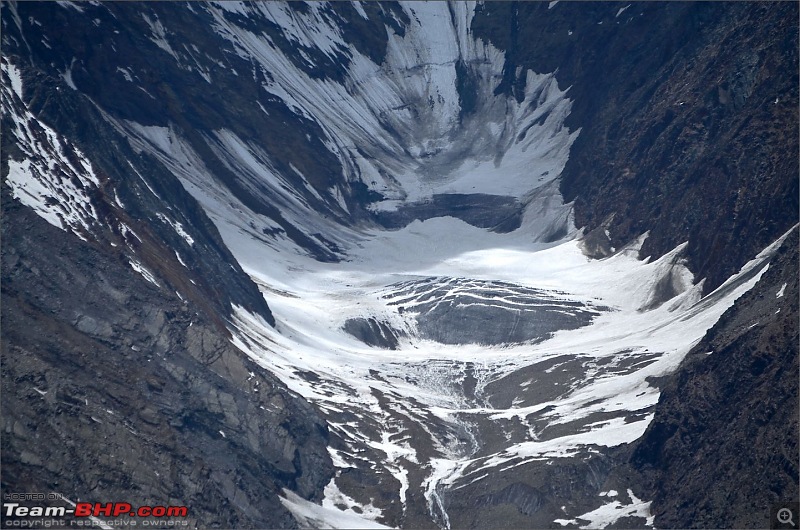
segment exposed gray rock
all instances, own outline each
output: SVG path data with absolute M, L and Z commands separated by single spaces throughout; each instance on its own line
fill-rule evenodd
M 2 187 L 2 354 L 3 466 L 2 487 L 4 492 L 56 492 L 73 499 L 94 502 L 129 500 L 142 505 L 189 505 L 189 523 L 204 527 L 238 528 L 291 527 L 297 523 L 280 502 L 281 488 L 288 488 L 309 499 L 318 500 L 333 471 L 326 448 L 327 428 L 312 408 L 233 347 L 223 322 L 227 315 L 211 312 L 220 303 L 208 292 L 196 287 L 188 303 L 173 291 L 157 287 L 138 274 L 108 243 L 84 241 L 51 225 L 11 198 L 4 183 Z M 236 269 L 225 264 L 228 272 L 202 285 L 247 285 L 248 278 L 236 278 Z M 220 256 L 208 252 L 203 268 L 221 264 Z M 138 223 L 136 230 L 143 234 L 148 226 Z M 169 285 L 170 279 L 160 276 L 159 281 Z
M 798 418 L 800 414 L 797 383 L 798 351 L 798 232 L 795 228 L 756 286 L 736 302 L 685 359 L 679 370 L 665 385 L 654 419 L 642 439 L 636 443 L 631 461 L 633 466 L 644 474 L 654 493 L 652 510 L 657 528 L 702 528 L 713 527 L 760 528 L 770 527 L 770 508 L 774 504 L 798 499 Z
M 394 350 L 398 347 L 398 337 L 403 336 L 402 332 L 392 329 L 387 323 L 371 318 L 366 319 L 362 318 L 355 318 L 346 320 L 343 330 L 368 345 Z
M 650 234 L 642 249 L 641 257 L 659 257 L 688 240 L 689 265 L 698 278 L 707 278 L 703 293 L 709 293 L 797 222 L 799 167 L 795 149 L 799 136 L 797 65 L 798 61 L 798 4 L 778 2 L 698 3 L 562 2 L 551 7 L 547 2 L 492 2 L 479 6 L 472 29 L 507 53 L 502 90 L 520 96 L 525 86 L 524 75 L 518 77 L 518 66 L 540 72 L 558 71 L 559 86 L 567 88 L 574 103 L 566 125 L 581 128 L 561 178 L 561 190 L 566 201 L 575 201 L 575 224 L 590 231 L 607 223 L 613 247 L 619 248 L 648 230 Z
M 577 328 L 588 324 L 606 308 L 561 299 L 557 293 L 499 281 L 484 281 L 462 278 L 441 278 L 433 277 L 392 285 L 395 292 L 384 297 L 390 300 L 389 305 L 396 306 L 400 310 L 414 314 L 417 322 L 417 330 L 422 337 L 446 344 L 503 344 L 526 342 L 540 342 L 557 330 Z

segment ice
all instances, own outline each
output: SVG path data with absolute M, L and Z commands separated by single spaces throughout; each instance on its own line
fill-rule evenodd
M 582 254 L 578 240 L 569 239 L 551 244 L 525 243 L 522 234 L 491 234 L 449 217 L 415 223 L 395 232 L 377 232 L 353 253 L 350 262 L 336 265 L 317 264 L 296 255 L 289 257 L 275 249 L 261 248 L 262 257 L 256 261 L 253 246 L 222 233 L 238 256 L 246 244 L 249 251 L 246 269 L 260 285 L 272 286 L 263 292 L 278 322 L 276 331 L 255 315 L 234 307 L 233 342 L 264 366 L 276 373 L 294 390 L 327 410 L 355 409 L 381 421 L 396 409 L 386 409 L 373 398 L 373 387 L 386 394 L 413 397 L 423 410 L 447 422 L 456 422 L 460 414 L 480 415 L 492 421 L 536 416 L 553 425 L 578 421 L 596 412 L 623 414 L 617 417 L 583 425 L 577 432 L 542 441 L 534 439 L 512 444 L 493 454 L 480 456 L 447 449 L 445 440 L 438 445 L 439 456 L 428 460 L 429 476 L 418 486 L 401 479 L 414 448 L 402 441 L 402 425 L 373 435 L 355 425 L 338 425 L 336 429 L 382 453 L 380 460 L 401 482 L 401 499 L 409 487 L 422 487 L 431 510 L 447 523 L 439 492 L 466 481 L 479 480 L 492 471 L 533 461 L 568 457 L 600 447 L 633 442 L 642 435 L 654 416 L 650 411 L 660 395 L 647 378 L 670 373 L 729 305 L 758 280 L 770 253 L 764 252 L 727 283 L 726 289 L 687 304 L 674 303 L 697 298 L 696 287 L 689 284 L 671 302 L 649 310 L 640 310 L 650 297 L 649 288 L 667 273 L 690 278 L 679 258 L 681 246 L 657 261 L 638 261 L 635 250 L 645 238 L 609 259 L 591 261 Z M 367 296 L 402 278 L 432 275 L 502 279 L 557 290 L 570 299 L 610 304 L 614 310 L 603 314 L 587 327 L 559 332 L 541 344 L 499 347 L 444 345 L 411 337 L 401 342 L 400 352 L 371 349 L 347 336 L 339 329 L 344 318 L 357 315 L 379 315 L 399 327 L 403 319 L 388 311 L 385 299 Z M 563 355 L 589 359 L 646 356 L 655 353 L 654 361 L 619 373 L 601 373 L 556 399 L 529 406 L 514 405 L 504 410 L 471 407 L 448 389 L 446 369 L 438 380 L 430 363 L 481 363 L 490 381 L 536 362 Z M 321 379 L 312 384 L 295 374 L 300 370 L 314 371 Z M 639 411 L 638 419 L 631 421 L 625 414 Z M 430 259 L 415 257 L 413 250 L 427 254 Z M 430 380 L 418 378 L 424 372 Z
M 401 499 L 410 488 L 421 488 L 433 514 L 446 524 L 441 494 L 449 488 L 485 477 L 489 473 L 524 463 L 569 457 L 636 440 L 648 426 L 660 392 L 648 379 L 670 373 L 730 305 L 757 282 L 779 240 L 746 265 L 720 289 L 702 298 L 681 256 L 683 244 L 656 261 L 636 258 L 646 234 L 608 259 L 592 260 L 583 255 L 575 230 L 564 239 L 546 244 L 532 242 L 522 230 L 506 234 L 489 233 L 451 217 L 415 222 L 396 232 L 374 231 L 351 248 L 348 262 L 324 265 L 276 246 L 255 246 L 250 238 L 224 221 L 216 220 L 224 240 L 263 291 L 277 321 L 275 330 L 257 316 L 235 307 L 232 328 L 235 344 L 263 366 L 279 375 L 291 389 L 318 404 L 323 411 L 355 410 L 388 427 L 384 433 L 366 430 L 357 424 L 332 426 L 354 446 L 378 451 L 374 463 L 401 480 Z M 504 281 L 559 292 L 564 299 L 606 305 L 612 308 L 581 329 L 559 331 L 540 344 L 497 347 L 470 345 L 450 346 L 420 339 L 383 296 L 402 280 L 422 277 L 449 277 Z M 404 442 L 404 424 L 387 421 L 401 410 L 432 416 L 447 424 L 467 426 L 459 417 L 477 415 L 494 422 L 516 418 L 529 427 L 534 419 L 547 425 L 579 423 L 572 433 L 540 441 L 531 427 L 529 439 L 484 455 L 456 450 L 443 438 L 436 443 L 437 456 L 417 464 L 427 466 L 428 475 L 422 483 L 406 482 L 414 441 Z M 477 407 L 455 391 L 450 383 L 467 361 L 482 367 L 482 385 L 532 364 L 560 356 L 585 360 L 611 358 L 607 372 L 598 371 L 557 398 L 529 405 L 517 402 L 506 409 Z M 373 316 L 409 333 L 396 351 L 372 349 L 341 331 L 346 318 Z M 653 308 L 652 288 L 664 278 L 671 278 L 678 293 L 674 298 Z M 611 419 L 587 423 L 587 418 L 594 413 L 617 414 Z M 374 398 L 374 389 L 395 397 L 383 406 Z M 313 384 L 298 376 L 297 371 L 311 371 L 320 378 Z M 613 369 L 625 358 L 633 362 L 628 370 Z M 651 360 L 637 364 L 637 358 Z

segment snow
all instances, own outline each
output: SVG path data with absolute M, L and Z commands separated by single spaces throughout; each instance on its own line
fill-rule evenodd
M 334 466 L 339 469 L 342 469 L 350 467 L 356 467 L 351 464 L 347 463 L 343 456 L 342 457 L 343 452 L 329 447 L 327 448 Z
M 100 186 L 99 181 L 86 155 L 69 141 L 33 115 L 21 98 L 22 90 L 21 75 L 16 67 L 4 60 L 2 64 L 2 71 L 10 81 L 2 84 L 2 103 L 4 111 L 14 121 L 10 133 L 15 137 L 17 146 L 23 154 L 22 160 L 8 159 L 9 171 L 6 181 L 14 197 L 52 225 L 73 233 L 84 241 L 99 217 L 89 197 L 92 189 Z
M 335 482 L 335 477 L 325 486 L 322 507 L 331 511 L 338 510 L 345 514 L 365 519 L 374 520 L 382 515 L 382 511 L 371 504 L 364 505 L 359 503 L 339 490 Z M 339 506 L 345 506 L 344 510 Z M 358 511 L 352 509 L 356 507 Z
M 188 234 L 181 223 L 168 218 L 163 214 L 160 213 L 156 216 L 165 223 L 170 225 L 176 232 L 180 236 L 186 241 L 189 246 L 193 246 L 194 242 L 193 238 Z
M 175 253 L 176 257 L 180 264 L 186 268 L 188 268 L 187 264 L 184 262 L 180 255 L 176 250 Z
M 388 527 L 367 519 L 365 519 L 354 513 L 350 513 L 334 508 L 321 506 L 306 500 L 289 490 L 283 489 L 284 497 L 280 497 L 281 502 L 294 516 L 301 527 L 308 528 L 375 529 L 384 529 Z
M 121 73 L 127 82 L 133 82 L 133 79 L 131 75 L 129 70 L 126 69 L 121 67 L 116 67 L 116 71 Z
M 142 17 L 149 27 L 151 31 L 150 40 L 160 48 L 179 61 L 179 57 L 169 43 L 166 37 L 166 30 L 161 22 L 157 17 L 153 21 L 147 14 L 142 13 Z
M 56 0 L 56 4 L 64 8 L 70 8 L 82 13 L 85 9 L 80 5 L 82 2 L 69 1 L 65 0 Z
M 216 4 L 216 8 L 239 11 L 245 8 L 251 17 L 262 16 L 278 24 L 287 39 L 335 58 L 344 49 L 351 58 L 345 85 L 311 78 L 271 45 L 269 39 L 240 28 L 213 9 L 218 32 L 232 43 L 243 58 L 261 65 L 275 80 L 264 89 L 281 99 L 297 113 L 318 123 L 325 133 L 329 149 L 339 157 L 350 181 L 358 178 L 390 199 L 375 208 L 394 209 L 400 200 L 423 200 L 437 193 L 482 193 L 520 197 L 559 176 L 577 132 L 562 126 L 571 105 L 552 74 L 521 73 L 526 79 L 525 100 L 519 103 L 513 98 L 491 95 L 502 72 L 505 54 L 471 36 L 469 30 L 474 6 L 469 3 L 454 4 L 452 17 L 447 4 L 414 2 L 402 5 L 412 21 L 403 38 L 391 31 L 385 61 L 378 66 L 345 43 L 338 28 L 321 15 L 318 3 L 306 14 L 292 11 L 277 3 L 247 5 Z M 480 93 L 486 94 L 475 113 L 461 124 L 455 65 L 459 60 L 474 70 Z M 397 137 L 387 133 L 390 128 L 397 132 Z
M 776 293 L 776 298 L 780 298 L 783 297 L 785 290 L 787 286 L 787 283 L 784 283 L 781 287 Z
M 13 65 L 9 63 L 4 63 L 4 67 L 7 64 L 7 67 L 3 68 L 3 72 L 8 76 L 10 81 L 10 85 L 15 94 L 21 99 L 22 97 L 22 84 L 21 75 L 18 69 Z
M 492 233 L 451 217 L 438 217 L 390 231 L 367 227 L 348 228 L 318 214 L 311 203 L 322 199 L 346 212 L 344 188 L 314 189 L 297 168 L 283 176 L 264 149 L 224 128 L 202 133 L 210 149 L 254 196 L 268 196 L 286 221 L 307 234 L 323 234 L 340 248 L 344 261 L 334 264 L 316 262 L 281 232 L 275 220 L 251 211 L 216 180 L 201 158 L 173 127 L 156 127 L 105 117 L 140 151 L 145 151 L 166 165 L 206 210 L 231 252 L 261 290 L 277 321 L 274 329 L 258 315 L 234 305 L 230 323 L 233 344 L 319 408 L 340 445 L 328 449 L 336 469 L 358 466 L 364 472 L 395 477 L 402 506 L 421 491 L 434 517 L 447 527 L 446 491 L 525 464 L 578 456 L 637 440 L 651 422 L 660 391 L 649 382 L 673 371 L 727 308 L 758 281 L 775 246 L 764 251 L 715 292 L 702 297 L 703 280 L 694 277 L 683 257 L 685 243 L 658 259 L 637 259 L 647 233 L 606 259 L 592 261 L 583 254 L 571 207 L 560 196 L 558 179 L 578 132 L 563 126 L 572 104 L 553 74 L 517 70 L 526 81 L 523 101 L 492 94 L 505 63 L 505 54 L 470 34 L 474 4 L 414 3 L 402 4 L 411 21 L 402 37 L 390 31 L 385 62 L 377 65 L 348 45 L 322 4 L 312 3 L 304 14 L 277 3 L 217 2 L 208 6 L 216 30 L 245 60 L 271 75 L 262 89 L 322 129 L 321 141 L 340 159 L 346 181 L 359 180 L 390 199 L 374 206 L 383 211 L 444 193 L 479 193 L 515 197 L 525 206 L 520 229 L 507 234 Z M 389 302 L 408 295 L 396 286 L 426 278 L 439 278 L 475 304 L 513 304 L 512 296 L 489 296 L 475 286 L 498 281 L 545 292 L 543 299 L 607 307 L 584 327 L 557 331 L 541 342 L 489 346 L 476 344 L 446 345 L 419 337 L 411 313 L 401 313 Z M 320 506 L 287 491 L 281 500 L 302 527 L 374 527 L 383 515 L 378 500 L 361 505 L 332 481 Z M 309 77 L 264 34 L 256 34 L 225 18 L 225 11 L 273 21 L 300 52 L 313 49 L 332 58 L 350 57 L 343 84 Z M 481 395 L 488 385 L 518 371 L 557 358 L 568 359 L 538 375 L 554 377 L 579 365 L 573 379 L 561 380 L 557 397 L 536 398 L 534 384 L 522 385 L 507 408 L 491 408 Z M 631 503 L 623 504 L 616 491 L 607 491 L 600 509 L 554 522 L 604 527 L 620 514 L 647 516 L 647 504 L 628 492 Z M 403 333 L 396 351 L 369 347 L 341 329 L 348 320 L 374 318 Z M 461 121 L 455 67 L 459 60 L 470 66 L 480 96 L 474 113 Z M 516 429 L 501 448 L 482 447 L 477 424 Z M 659 287 L 667 281 L 677 295 L 660 301 Z M 467 369 L 475 382 L 474 396 L 463 395 Z M 154 35 L 166 43 L 166 29 L 149 20 Z M 184 238 L 183 226 L 164 218 Z
M 574 452 L 575 448 L 588 445 L 615 446 L 631 442 L 639 438 L 652 420 L 654 414 L 649 414 L 643 420 L 629 423 L 623 418 L 616 418 L 605 423 L 600 427 L 587 432 L 574 435 L 570 435 L 543 442 L 533 441 L 512 445 L 501 454 L 486 462 L 481 463 L 483 467 L 496 466 L 500 463 L 514 459 L 528 460 L 534 458 L 566 456 Z
M 420 415 L 423 411 L 452 424 L 463 414 L 478 415 L 492 421 L 537 418 L 551 425 L 579 422 L 576 432 L 544 440 L 535 440 L 535 429 L 526 441 L 514 443 L 491 455 L 473 455 L 450 449 L 443 439 L 438 446 L 439 456 L 428 460 L 429 474 L 421 485 L 432 511 L 447 516 L 440 506 L 439 490 L 480 479 L 489 472 L 533 461 L 568 457 L 600 447 L 630 443 L 642 435 L 652 419 L 659 392 L 647 379 L 670 373 L 726 309 L 758 280 L 769 252 L 762 253 L 726 284 L 727 288 L 699 299 L 697 285 L 681 283 L 692 276 L 680 259 L 682 245 L 656 261 L 635 259 L 643 238 L 605 260 L 590 260 L 581 253 L 578 240 L 569 239 L 549 244 L 527 242 L 523 234 L 491 234 L 450 217 L 414 223 L 394 232 L 375 232 L 354 251 L 349 262 L 335 265 L 316 263 L 295 254 L 288 255 L 270 247 L 255 248 L 242 233 L 220 230 L 224 238 L 258 285 L 271 286 L 263 292 L 277 320 L 277 330 L 241 308 L 234 307 L 233 342 L 263 366 L 278 374 L 292 390 L 319 404 L 323 410 L 358 410 L 386 427 L 382 432 L 367 431 L 359 424 L 332 424 L 331 428 L 386 455 L 376 462 L 401 480 L 401 497 L 411 486 L 403 480 L 415 450 L 403 440 L 404 426 L 388 420 L 400 409 L 380 405 L 372 393 L 376 388 L 410 406 L 401 396 L 413 396 Z M 569 299 L 610 305 L 612 309 L 584 328 L 560 331 L 540 344 L 497 347 L 466 345 L 451 346 L 411 337 L 401 340 L 399 352 L 372 349 L 340 331 L 345 318 L 376 315 L 400 329 L 405 318 L 392 311 L 380 294 L 401 278 L 444 276 L 503 280 L 556 291 Z M 568 389 L 562 397 L 529 405 L 516 404 L 505 410 L 471 406 L 451 390 L 448 380 L 465 362 L 481 363 L 490 381 L 529 365 L 562 355 L 585 360 L 613 358 L 606 369 Z M 666 275 L 677 277 L 684 290 L 674 299 L 653 309 L 641 309 L 651 297 L 650 288 Z M 650 363 L 634 363 L 626 370 L 613 369 L 619 362 L 654 356 Z M 607 420 L 586 423 L 586 418 L 597 412 L 622 414 Z M 314 372 L 321 379 L 312 384 L 297 375 L 298 370 Z M 443 367 L 440 378 L 433 363 Z M 628 507 L 631 514 L 642 507 Z
M 134 270 L 140 274 L 148 281 L 160 288 L 160 286 L 154 275 L 146 268 L 141 264 L 133 260 L 129 260 L 129 264 Z
M 352 4 L 354 8 L 361 17 L 367 20 L 369 20 L 369 18 L 362 6 L 360 1 L 354 1 Z
M 406 494 L 409 487 L 408 476 L 408 471 L 399 461 L 400 457 L 404 459 L 408 462 L 418 463 L 416 452 L 404 439 L 397 442 L 391 441 L 392 433 L 388 431 L 382 431 L 380 441 L 368 441 L 367 445 L 384 453 L 387 457 L 383 461 L 384 467 L 400 482 L 399 497 L 405 512 L 406 498 Z
M 651 502 L 645 502 L 637 498 L 630 488 L 626 491 L 631 500 L 631 504 L 624 504 L 618 500 L 605 504 L 594 510 L 581 515 L 575 518 L 579 520 L 588 521 L 588 523 L 579 527 L 582 529 L 602 529 L 616 522 L 623 517 L 640 517 L 646 519 L 645 526 L 652 527 L 654 523 L 654 516 L 650 515 L 650 508 Z M 580 524 L 573 519 L 568 521 L 560 520 L 555 521 L 563 525 L 571 523 L 574 524 Z

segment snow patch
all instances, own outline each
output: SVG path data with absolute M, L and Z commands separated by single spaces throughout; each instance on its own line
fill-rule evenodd
M 628 495 L 631 500 L 631 504 L 624 504 L 618 500 L 605 504 L 594 510 L 576 517 L 576 519 L 589 522 L 579 527 L 582 529 L 603 529 L 610 525 L 616 523 L 619 519 L 627 517 L 639 517 L 645 519 L 645 526 L 652 527 L 654 523 L 654 516 L 650 514 L 650 508 L 651 502 L 645 502 L 637 498 L 633 493 L 631 489 L 627 490 Z M 580 524 L 574 519 L 570 520 L 555 520 L 560 524 Z
M 16 144 L 23 156 L 21 160 L 8 159 L 9 173 L 6 181 L 14 197 L 52 225 L 73 233 L 84 241 L 99 218 L 98 214 L 89 196 L 100 184 L 89 160 L 84 153 L 68 140 L 33 115 L 21 99 L 22 87 L 21 76 L 17 67 L 3 60 L 2 71 L 10 81 L 2 84 L 2 108 L 13 122 L 10 132 L 16 139 Z
M 193 246 L 194 242 L 193 238 L 187 233 L 183 226 L 180 222 L 174 221 L 163 214 L 159 213 L 158 212 L 157 217 L 165 223 L 170 225 L 175 231 L 175 232 L 185 240 L 189 246 Z
M 364 505 L 359 503 L 339 490 L 334 478 L 325 486 L 322 507 L 331 510 L 339 510 L 345 514 L 352 515 L 366 519 L 374 520 L 382 516 L 382 510 L 375 507 L 371 503 Z M 354 510 L 355 507 L 358 511 Z
M 146 280 L 160 288 L 160 286 L 155 277 L 148 269 L 141 264 L 133 260 L 129 260 L 130 266 L 137 272 L 143 276 Z
M 292 491 L 283 489 L 285 497 L 279 497 L 281 502 L 294 516 L 300 527 L 309 528 L 354 529 L 387 529 L 388 527 L 364 518 L 354 513 L 350 513 L 333 508 L 321 506 L 302 498 Z

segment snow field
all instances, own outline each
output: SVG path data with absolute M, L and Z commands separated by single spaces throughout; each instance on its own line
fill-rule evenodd
M 734 300 L 753 286 L 765 269 L 770 249 L 749 263 L 725 285 L 732 287 L 699 300 L 699 286 L 691 283 L 692 276 L 679 259 L 681 247 L 655 261 L 635 259 L 638 243 L 604 260 L 590 260 L 581 253 L 577 238 L 546 245 L 526 242 L 523 233 L 491 234 L 450 217 L 414 223 L 395 232 L 378 232 L 361 244 L 348 263 L 323 264 L 263 246 L 255 268 L 252 245 L 232 234 L 223 234 L 236 255 L 250 256 L 245 268 L 259 284 L 271 286 L 263 292 L 278 322 L 276 329 L 237 307 L 233 327 L 236 345 L 280 377 L 295 391 L 319 405 L 321 410 L 353 410 L 366 421 L 352 423 L 346 428 L 349 441 L 378 450 L 397 478 L 404 476 L 413 461 L 431 470 L 421 485 L 432 511 L 439 510 L 439 491 L 529 461 L 568 457 L 591 448 L 629 443 L 641 436 L 653 417 L 650 412 L 660 393 L 646 378 L 670 373 Z M 542 343 L 494 347 L 470 344 L 454 346 L 417 339 L 411 326 L 380 295 L 401 278 L 418 278 L 432 275 L 502 280 L 558 292 L 562 298 L 608 305 L 611 309 L 583 328 L 561 331 Z M 539 441 L 533 428 L 528 440 L 512 443 L 490 455 L 467 452 L 429 430 L 439 456 L 425 460 L 418 457 L 419 446 L 402 440 L 410 422 L 420 422 L 407 412 L 405 422 L 388 421 L 396 411 L 375 399 L 375 389 L 422 416 L 431 414 L 444 423 L 457 424 L 470 415 L 493 421 L 516 419 L 529 427 L 535 419 L 549 426 L 578 422 L 577 432 Z M 489 406 L 477 407 L 457 392 L 468 362 L 480 366 L 484 385 L 537 362 L 562 356 L 586 360 L 612 358 L 588 380 L 574 382 L 559 398 L 528 405 L 499 409 Z M 366 346 L 340 330 L 346 318 L 376 316 L 409 333 L 396 352 Z M 683 293 L 653 309 L 641 310 L 651 298 L 651 290 L 665 274 L 685 279 Z M 654 357 L 653 361 L 614 371 L 614 359 L 635 359 L 637 355 Z M 411 250 L 434 245 L 426 259 L 415 263 Z M 380 433 L 368 429 L 366 417 L 388 427 Z M 589 421 L 596 412 L 622 414 L 606 420 Z M 308 370 L 319 377 L 311 383 L 297 373 Z M 400 498 L 410 486 L 403 477 Z M 636 413 L 634 421 L 626 421 L 626 413 Z

